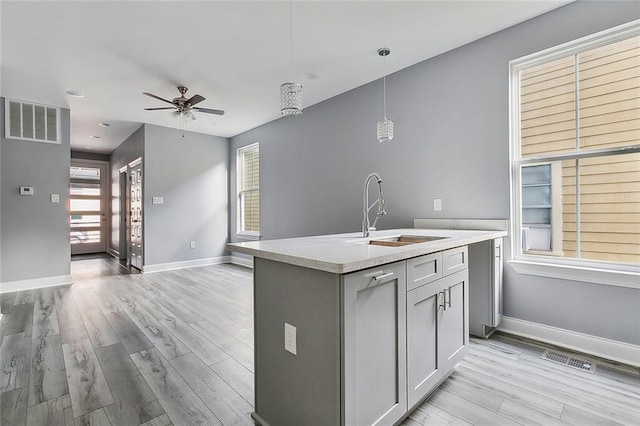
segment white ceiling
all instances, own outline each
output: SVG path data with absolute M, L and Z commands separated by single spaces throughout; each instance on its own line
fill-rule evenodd
M 304 85 L 304 107 L 312 105 L 401 69 L 556 8 L 569 1 L 341 1 L 297 1 L 293 2 L 293 63 L 290 59 L 289 15 L 290 3 L 286 1 L 164 1 L 0 2 L 1 24 L 1 95 L 5 97 L 71 108 L 71 147 L 83 151 L 110 152 L 143 122 L 179 129 L 181 123 L 164 111 L 143 111 L 144 107 L 161 107 L 164 103 L 142 95 L 143 90 L 169 99 L 178 96 L 175 86 L 182 84 L 190 88 L 188 95 L 200 94 L 207 98 L 200 106 L 227 110 L 224 116 L 196 113 L 198 119 L 184 127 L 188 130 L 227 137 L 241 133 L 279 117 L 279 85 L 293 78 Z M 375 51 L 382 46 L 391 48 L 391 55 L 382 59 Z M 82 92 L 85 98 L 72 98 L 64 93 L 70 90 Z M 109 128 L 98 127 L 99 122 L 111 123 Z

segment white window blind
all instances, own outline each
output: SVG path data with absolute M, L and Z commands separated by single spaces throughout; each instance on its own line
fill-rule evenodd
M 260 173 L 259 144 L 257 143 L 238 150 L 237 162 L 239 170 L 238 171 L 238 192 L 239 218 L 238 229 L 239 233 L 259 235 L 260 229 L 260 202 L 259 195 Z

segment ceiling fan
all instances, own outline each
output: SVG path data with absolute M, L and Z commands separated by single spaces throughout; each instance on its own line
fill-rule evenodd
M 185 95 L 188 90 L 188 88 L 184 86 L 177 86 L 178 91 L 180 92 L 180 96 L 175 98 L 171 101 L 163 98 L 151 93 L 143 92 L 143 94 L 170 104 L 173 106 L 169 107 L 143 108 L 146 110 L 168 110 L 175 109 L 171 114 L 177 117 L 181 115 L 188 119 L 195 120 L 195 117 L 191 111 L 195 111 L 200 112 L 219 115 L 223 115 L 226 111 L 199 107 L 194 106 L 206 99 L 198 93 L 187 99 Z

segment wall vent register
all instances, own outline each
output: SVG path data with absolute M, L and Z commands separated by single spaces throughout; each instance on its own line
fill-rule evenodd
M 59 108 L 43 105 L 28 103 L 15 100 L 5 99 L 5 138 L 12 139 L 59 144 L 61 143 L 60 132 L 60 112 Z

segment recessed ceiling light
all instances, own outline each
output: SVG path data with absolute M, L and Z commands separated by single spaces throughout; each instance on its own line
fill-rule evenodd
M 110 126 L 110 124 L 108 123 L 101 122 L 97 124 L 102 127 L 106 127 L 105 128 Z
M 85 148 L 90 150 L 93 149 L 91 146 L 85 146 Z
M 102 136 L 95 135 L 91 135 L 90 138 L 95 139 L 100 139 L 101 137 Z
M 66 94 L 68 94 L 70 96 L 78 98 L 83 98 L 84 96 L 83 94 L 77 91 L 67 91 Z

